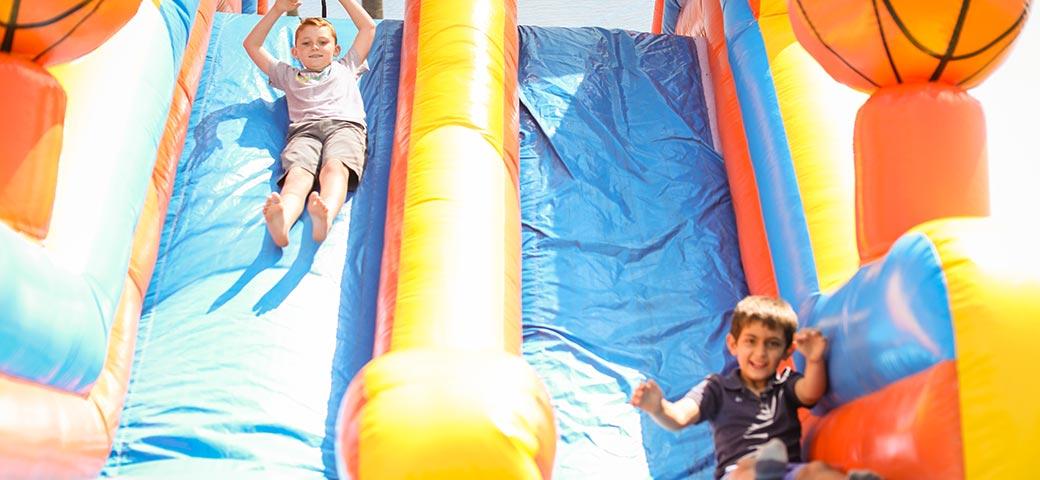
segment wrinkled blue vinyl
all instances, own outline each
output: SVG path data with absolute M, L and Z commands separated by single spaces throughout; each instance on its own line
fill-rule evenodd
M 521 27 L 520 84 L 524 356 L 542 377 L 552 398 L 559 431 L 555 479 L 625 478 L 710 478 L 714 465 L 712 440 L 706 424 L 673 434 L 627 404 L 634 386 L 646 376 L 658 380 L 669 399 L 677 399 L 708 374 L 723 369 L 727 313 L 747 291 L 739 256 L 735 222 L 723 162 L 713 149 L 695 47 L 690 38 L 589 28 L 579 29 Z
M 381 22 L 369 61 L 373 70 L 361 80 L 369 126 L 368 163 L 359 189 L 349 197 L 327 240 L 319 247 L 310 238 L 311 223 L 306 214 L 290 231 L 291 246 L 281 251 L 267 235 L 260 208 L 280 173 L 279 158 L 288 122 L 285 101 L 249 60 L 240 44 L 259 17 L 217 14 L 161 241 L 160 251 L 140 323 L 129 389 L 104 476 L 142 478 L 320 478 L 337 476 L 334 446 L 335 424 L 341 398 L 352 377 L 371 357 L 390 154 L 395 121 L 401 22 Z M 284 18 L 276 25 L 265 46 L 277 57 L 287 59 L 297 18 Z M 357 32 L 349 21 L 333 20 L 345 48 Z

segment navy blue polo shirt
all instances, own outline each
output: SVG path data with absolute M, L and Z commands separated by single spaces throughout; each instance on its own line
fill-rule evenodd
M 712 426 L 717 464 L 714 477 L 721 478 L 727 466 L 734 465 L 741 458 L 757 449 L 772 438 L 779 438 L 786 444 L 789 462 L 801 462 L 800 450 L 801 426 L 797 411 L 798 407 L 808 407 L 799 401 L 795 392 L 795 383 L 802 375 L 787 369 L 777 375 L 761 395 L 757 395 L 743 385 L 738 368 L 724 376 L 711 375 L 692 389 L 685 395 L 699 405 L 701 421 L 708 420 Z

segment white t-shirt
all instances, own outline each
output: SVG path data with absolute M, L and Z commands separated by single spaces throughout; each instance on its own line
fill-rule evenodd
M 367 62 L 359 62 L 357 52 L 351 49 L 341 58 L 319 72 L 299 69 L 280 61 L 273 66 L 270 73 L 270 84 L 286 93 L 290 121 L 294 123 L 302 121 L 325 119 L 344 120 L 366 125 L 364 107 L 358 84 L 359 77 L 369 70 Z

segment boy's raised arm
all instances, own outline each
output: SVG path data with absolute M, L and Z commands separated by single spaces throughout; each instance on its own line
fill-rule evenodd
M 357 0 L 339 0 L 355 25 L 358 29 L 358 33 L 353 42 L 350 48 L 354 50 L 357 54 L 359 63 L 365 61 L 370 50 L 375 36 L 376 26 L 375 22 L 363 7 L 359 4 Z
M 676 431 L 699 421 L 700 417 L 700 410 L 698 404 L 691 398 L 685 397 L 673 403 L 664 399 L 660 387 L 652 380 L 648 380 L 637 387 L 633 393 L 630 404 L 647 412 L 660 425 L 669 430 Z
M 827 387 L 827 375 L 825 355 L 828 344 L 826 337 L 818 330 L 813 328 L 805 328 L 796 333 L 794 339 L 795 345 L 806 359 L 806 366 L 802 377 L 795 385 L 795 393 L 802 404 L 807 405 L 814 405 L 822 396 L 825 392 Z
M 278 61 L 263 48 L 264 41 L 277 19 L 284 13 L 300 6 L 301 0 L 277 0 L 274 4 L 252 29 L 243 42 L 243 46 L 252 61 L 263 71 L 265 75 L 270 76 L 270 70 Z

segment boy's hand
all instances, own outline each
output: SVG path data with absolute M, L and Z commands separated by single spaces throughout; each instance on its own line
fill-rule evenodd
M 297 9 L 301 6 L 302 0 L 276 0 L 275 4 L 273 8 L 281 11 L 286 12 Z
M 828 342 L 826 338 L 818 329 L 812 328 L 805 328 L 795 333 L 794 342 L 798 351 L 801 352 L 808 362 L 818 362 L 823 360 L 828 346 Z
M 663 394 L 661 389 L 653 380 L 649 380 L 636 387 L 630 400 L 630 404 L 636 407 L 651 413 L 660 411 L 662 407 Z

